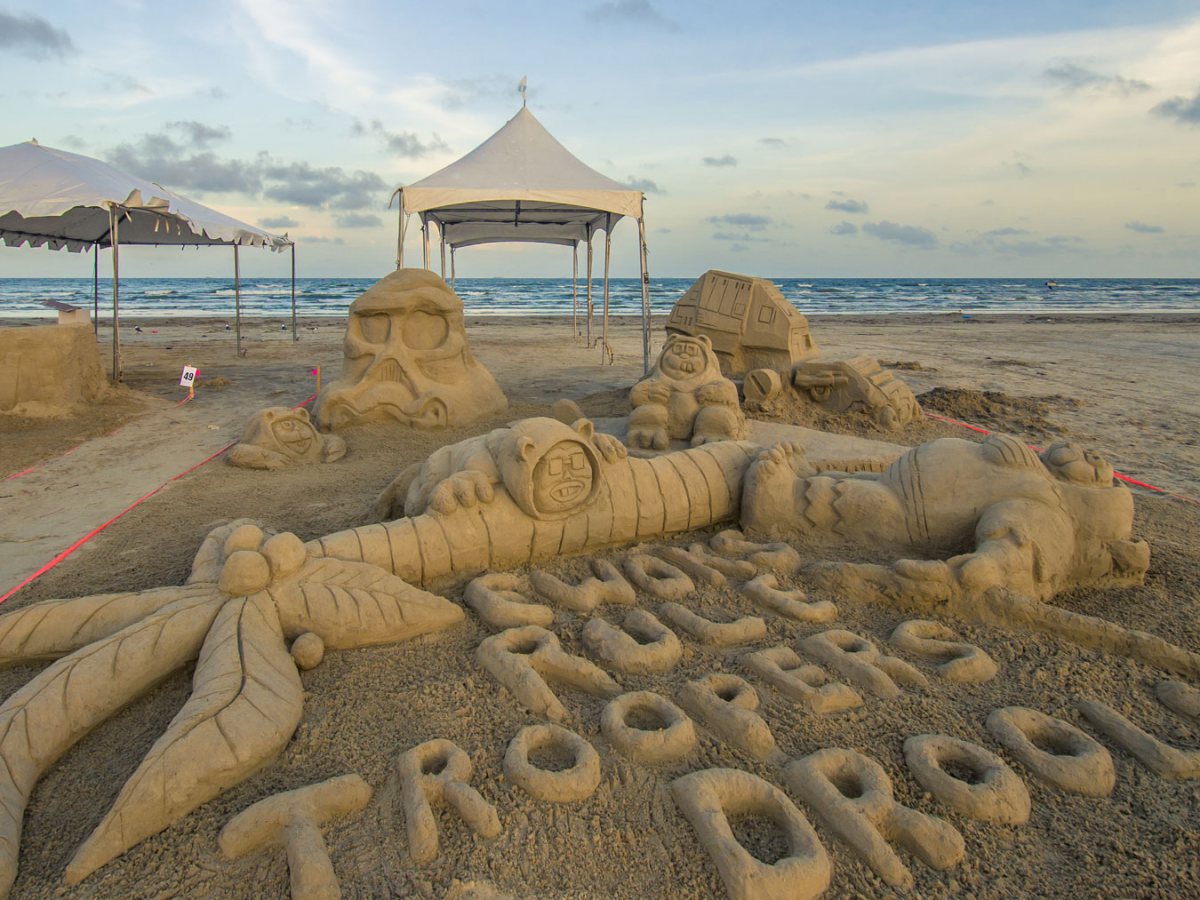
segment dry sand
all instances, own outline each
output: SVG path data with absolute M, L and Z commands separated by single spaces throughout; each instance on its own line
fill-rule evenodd
M 624 761 L 599 736 L 602 701 L 562 689 L 571 724 L 602 754 L 602 782 L 591 799 L 563 806 L 534 801 L 501 775 L 504 748 L 520 728 L 535 721 L 474 662 L 473 651 L 487 630 L 471 615 L 466 626 L 415 644 L 333 653 L 304 677 L 305 719 L 280 760 L 68 891 L 60 880 L 67 861 L 188 695 L 191 672 L 180 672 L 80 742 L 40 783 L 28 808 L 16 896 L 287 896 L 287 871 L 282 852 L 265 852 L 231 863 L 220 858 L 215 835 L 234 813 L 272 793 L 347 772 L 360 772 L 377 792 L 361 818 L 327 833 L 331 853 L 346 896 L 443 895 L 457 883 L 490 883 L 513 894 L 591 896 L 723 895 L 720 877 L 668 793 L 671 777 L 709 766 L 734 766 L 783 785 L 782 773 L 702 732 L 699 751 L 679 764 L 647 768 Z M 855 748 L 884 764 L 901 801 L 951 821 L 966 837 L 966 859 L 950 872 L 935 873 L 907 855 L 918 894 L 1184 896 L 1200 895 L 1200 801 L 1195 782 L 1166 782 L 1112 747 L 1119 780 L 1111 798 L 1086 800 L 1047 788 L 1018 766 L 1034 800 L 1026 826 L 975 823 L 949 811 L 920 789 L 904 767 L 901 745 L 909 735 L 940 731 L 997 749 L 982 724 L 992 708 L 1029 705 L 1088 728 L 1072 708 L 1078 699 L 1099 698 L 1178 747 L 1200 749 L 1199 725 L 1165 711 L 1151 693 L 1163 672 L 1004 628 L 954 626 L 999 662 L 1001 675 L 985 685 L 957 685 L 931 677 L 931 688 L 824 717 L 806 714 L 752 676 L 777 743 L 791 757 L 834 746 Z M 1098 448 L 1123 472 L 1176 491 L 1200 497 L 1200 316 L 810 318 L 816 339 L 827 355 L 874 354 L 894 364 L 917 394 L 939 388 L 926 405 L 1043 443 L 1063 436 Z M 142 322 L 144 333 L 123 335 L 129 395 L 65 423 L 0 422 L 0 478 L 41 462 L 32 472 L 0 483 L 0 592 L 144 493 L 233 440 L 248 414 L 262 406 L 300 403 L 313 392 L 313 365 L 333 377 L 340 362 L 341 322 L 306 320 L 298 346 L 273 322 L 244 323 L 247 358 L 237 359 L 221 321 Z M 632 321 L 614 327 L 615 366 L 572 340 L 569 322 L 487 318 L 468 322 L 471 346 L 515 402 L 507 414 L 468 429 L 429 435 L 386 425 L 348 430 L 349 456 L 338 463 L 271 473 L 237 470 L 219 458 L 158 492 L 8 603 L 181 583 L 204 533 L 224 520 L 245 515 L 308 538 L 358 523 L 377 492 L 398 472 L 438 446 L 515 417 L 543 413 L 557 398 L 576 398 L 591 415 L 622 413 L 625 392 L 641 372 L 640 333 Z M 1057 602 L 1200 649 L 1200 505 L 1138 493 L 1136 532 L 1153 546 L 1146 585 L 1110 592 L 1074 591 Z M 478 839 L 453 815 L 440 811 L 441 856 L 421 869 L 409 862 L 393 762 L 400 752 L 435 736 L 454 740 L 475 761 L 473 783 L 498 810 L 503 831 L 491 842 Z M 795 640 L 825 627 L 770 620 L 768 639 L 744 648 L 713 650 L 684 637 L 683 663 L 666 675 L 621 676 L 623 686 L 674 696 L 682 683 L 718 670 L 746 674 L 736 659 L 749 649 Z M 887 893 L 886 886 L 819 825 L 835 867 L 829 896 Z M 882 642 L 902 616 L 840 596 L 838 626 Z M 906 444 L 967 431 L 929 421 L 893 436 L 844 420 L 824 424 Z M 749 600 L 728 589 L 706 589 L 695 605 L 721 619 L 754 612 Z M 769 860 L 780 852 L 780 836 L 764 819 L 734 822 L 747 845 Z M 553 625 L 566 650 L 581 653 L 583 617 L 562 611 Z M 186 363 L 202 368 L 197 400 L 177 408 L 179 369 Z M 0 672 L 0 693 L 7 696 L 37 671 L 29 667 Z M 579 574 L 582 561 L 558 562 L 553 571 Z

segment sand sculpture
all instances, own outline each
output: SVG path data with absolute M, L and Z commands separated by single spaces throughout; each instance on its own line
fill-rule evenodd
M 672 308 L 666 327 L 668 334 L 708 337 L 725 375 L 740 375 L 759 368 L 788 372 L 797 363 L 816 356 L 818 352 L 804 316 L 783 297 L 777 286 L 768 280 L 713 270 L 702 275 L 681 297 Z
M 788 698 L 803 705 L 814 714 L 822 715 L 861 706 L 864 702 L 858 693 L 843 683 L 832 680 L 820 667 L 804 663 L 790 647 L 777 646 L 748 653 L 741 660 L 742 664 Z
M 666 450 L 672 440 L 689 442 L 694 447 L 711 441 L 736 440 L 746 436 L 746 423 L 740 408 L 736 385 L 723 375 L 711 342 L 707 336 L 690 337 L 676 334 L 669 336 L 651 373 L 633 387 L 630 395 L 632 410 L 629 420 L 628 443 L 632 447 L 644 450 Z
M 992 711 L 986 721 L 986 727 L 995 739 L 1019 762 L 1041 780 L 1063 791 L 1094 797 L 1108 797 L 1115 785 L 1116 775 L 1111 756 L 1105 748 L 1092 738 L 1071 724 L 1033 709 L 1021 707 L 1007 707 Z
M 869 416 L 877 425 L 886 430 L 894 430 L 922 417 L 921 409 L 910 388 L 890 371 L 883 369 L 874 357 L 859 356 L 843 360 L 808 361 L 798 364 L 785 374 L 788 386 L 798 396 L 829 412 L 839 414 L 861 412 Z M 757 370 L 747 374 L 745 391 L 747 406 L 751 410 L 767 408 L 773 399 L 783 391 L 782 382 L 777 386 L 778 373 Z
M 664 603 L 660 609 L 661 615 L 700 643 L 712 647 L 728 647 L 743 644 L 764 638 L 767 633 L 766 623 L 761 617 L 745 616 L 729 622 L 715 621 L 699 614 L 677 603 Z
M 989 680 L 997 674 L 999 668 L 988 654 L 976 646 L 958 641 L 955 633 L 943 624 L 927 620 L 911 620 L 901 623 L 894 629 L 889 639 L 891 644 L 907 652 L 936 661 L 935 668 L 940 677 L 950 681 L 969 683 L 981 683 Z
M 84 404 L 94 402 L 107 395 L 110 389 L 96 347 L 96 339 L 89 322 L 79 324 L 0 328 L 0 414 L 36 417 L 57 417 L 67 415 Z
M 753 578 L 745 584 L 744 591 L 758 606 L 780 615 L 799 621 L 815 623 L 825 623 L 835 620 L 838 613 L 836 605 L 831 601 L 822 601 L 808 602 L 806 593 L 800 589 L 787 591 L 778 589 L 778 581 L 775 575 L 768 572 Z
M 944 735 L 923 734 L 910 737 L 905 741 L 903 750 L 906 764 L 916 780 L 937 799 L 960 814 L 977 820 L 1019 825 L 1028 822 L 1031 806 L 1030 798 L 1024 783 L 1001 758 L 974 743 Z M 956 776 L 947 771 L 947 764 L 970 773 L 968 780 Z
M 638 691 L 622 694 L 608 703 L 601 716 L 601 730 L 607 740 L 621 753 L 633 761 L 642 764 L 663 764 L 675 762 L 690 753 L 698 743 L 693 723 L 684 712 L 664 697 L 651 691 Z M 629 723 L 630 717 L 636 714 L 655 723 L 653 728 L 643 728 Z
M 682 645 L 675 633 L 648 611 L 634 608 L 627 613 L 619 629 L 600 618 L 593 618 L 583 627 L 582 638 L 585 647 L 608 667 L 622 673 L 635 674 L 662 673 L 670 670 L 678 663 L 683 651 Z
M 450 627 L 464 619 L 461 607 L 414 587 L 372 565 L 309 556 L 300 540 L 288 533 L 269 536 L 252 524 L 239 521 L 212 531 L 198 551 L 188 583 L 181 587 L 39 602 L 0 617 L 0 661 L 8 664 L 57 659 L 0 706 L 0 895 L 8 891 L 16 874 L 22 818 L 28 798 L 41 775 L 82 736 L 176 670 L 197 659 L 192 695 L 125 785 L 106 816 L 76 852 L 66 876 L 72 884 L 259 769 L 282 751 L 301 719 L 304 692 L 285 640 L 312 632 L 328 648 L 348 648 L 401 641 Z
M 1149 769 L 1162 777 L 1170 779 L 1200 779 L 1200 750 L 1181 750 L 1160 740 L 1139 727 L 1105 703 L 1088 699 L 1077 704 L 1078 710 L 1093 727 Z
M 416 865 L 424 865 L 433 861 L 438 855 L 439 835 L 433 805 L 448 806 L 462 818 L 473 832 L 486 839 L 496 837 L 502 830 L 495 807 L 486 801 L 469 783 L 473 770 L 471 758 L 450 740 L 436 739 L 418 745 L 400 755 L 397 762 L 410 856 Z
M 274 470 L 291 465 L 335 461 L 346 455 L 346 441 L 335 435 L 322 435 L 312 424 L 307 410 L 303 408 L 271 407 L 254 414 L 245 428 L 240 442 L 231 449 L 227 456 L 228 462 L 238 467 Z
M 529 576 L 532 587 L 537 594 L 561 607 L 576 611 L 589 612 L 604 603 L 631 605 L 636 601 L 636 593 L 634 589 L 611 562 L 594 558 L 588 561 L 593 574 L 576 584 L 569 584 L 550 573 L 534 570 Z
M 726 742 L 757 759 L 780 764 L 787 758 L 778 750 L 769 726 L 756 711 L 759 704 L 758 694 L 753 687 L 737 675 L 716 673 L 684 685 L 678 696 L 680 706 L 709 730 Z
M 493 377 L 474 357 L 467 344 L 462 301 L 438 275 L 424 269 L 397 269 L 373 285 L 350 305 L 344 347 L 342 376 L 325 387 L 315 403 L 315 416 L 321 427 L 336 430 L 357 422 L 390 419 L 418 428 L 437 428 L 468 423 L 505 408 L 508 402 Z
M 509 743 L 503 759 L 503 770 L 506 778 L 537 799 L 549 802 L 562 803 L 576 802 L 585 799 L 595 792 L 601 777 L 601 768 L 599 755 L 591 744 L 575 733 L 555 724 L 538 724 L 524 727 Z M 565 769 L 555 770 L 543 768 L 532 763 L 529 758 L 530 753 L 548 748 L 571 754 L 571 765 Z
M 367 806 L 372 794 L 371 788 L 359 775 L 345 775 L 267 798 L 248 808 L 228 822 L 219 835 L 219 844 L 226 858 L 235 859 L 266 846 L 282 844 L 287 852 L 292 900 L 332 900 L 341 896 L 340 888 L 320 830 L 320 824 L 330 819 L 355 814 Z
M 1069 586 L 1084 584 L 1124 585 L 1141 583 L 1148 565 L 1149 545 L 1131 538 L 1133 502 L 1128 490 L 1113 483 L 1112 470 L 1102 459 L 1068 444 L 1054 444 L 1039 456 L 1014 438 L 995 434 L 981 444 L 955 439 L 940 439 L 908 451 L 882 473 L 818 474 L 807 465 L 801 446 L 783 443 L 762 454 L 748 472 L 742 512 L 742 527 L 771 536 L 848 539 L 900 554 L 914 554 L 925 559 L 903 560 L 891 567 L 837 563 L 825 572 L 825 580 L 856 591 L 871 585 L 891 595 L 980 596 L 990 588 L 1003 586 L 1042 601 Z
M 554 620 L 554 611 L 546 605 L 530 602 L 528 595 L 520 590 L 525 580 L 512 573 L 490 573 L 472 580 L 464 591 L 464 600 L 489 627 L 499 630 L 526 625 L 549 626 Z
M 793 574 L 800 568 L 801 560 L 798 552 L 788 544 L 780 542 L 770 543 L 761 543 L 746 540 L 742 532 L 730 529 L 716 533 L 710 540 L 710 545 L 715 552 L 725 557 L 747 562 L 756 569 L 765 568 L 777 575 L 786 577 Z M 753 577 L 754 572 L 742 577 Z
M 902 692 L 896 681 L 915 687 L 926 687 L 928 683 L 926 677 L 905 661 L 880 653 L 872 642 L 849 631 L 835 629 L 811 635 L 801 641 L 800 646 L 804 653 L 836 671 L 855 685 L 882 699 L 891 699 L 900 696 Z

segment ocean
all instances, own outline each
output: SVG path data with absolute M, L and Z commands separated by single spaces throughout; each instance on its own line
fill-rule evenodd
M 1136 312 L 1200 312 L 1200 279 L 1073 279 L 1057 281 L 1052 287 L 1043 279 L 810 279 L 789 277 L 773 279 L 788 299 L 804 314 L 859 314 L 937 312 L 991 313 Z M 121 317 L 228 317 L 234 313 L 234 291 L 230 278 L 130 278 L 121 281 Z M 572 288 L 570 278 L 461 278 L 456 285 L 468 315 L 570 315 L 572 308 Z M 55 313 L 41 304 L 48 299 L 91 308 L 94 286 L 89 278 L 0 279 L 0 317 L 53 317 Z M 337 278 L 297 278 L 297 306 L 300 316 L 344 316 L 349 305 L 375 279 Z M 290 315 L 290 280 L 277 278 L 253 278 L 242 280 L 242 315 L 275 318 Z M 610 312 L 614 315 L 639 315 L 640 291 L 636 277 L 610 281 Z M 654 313 L 665 313 L 693 282 L 693 278 L 657 278 L 651 280 L 651 303 Z M 100 281 L 100 317 L 111 307 L 111 282 Z M 592 284 L 597 313 L 603 301 L 599 280 Z M 580 281 L 578 308 L 585 309 L 583 285 Z

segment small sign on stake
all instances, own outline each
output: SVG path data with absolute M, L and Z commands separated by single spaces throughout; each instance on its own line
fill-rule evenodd
M 198 369 L 190 366 L 184 366 L 181 377 L 180 386 L 193 388 L 195 379 L 198 374 Z

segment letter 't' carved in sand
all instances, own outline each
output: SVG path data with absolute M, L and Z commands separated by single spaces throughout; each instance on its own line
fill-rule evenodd
M 555 612 L 545 605 L 529 602 L 528 597 L 520 591 L 523 579 L 514 573 L 491 573 L 473 579 L 464 590 L 464 600 L 489 627 L 503 629 L 528 625 L 549 626 L 553 621 Z
M 788 787 L 813 810 L 822 824 L 848 845 L 891 887 L 905 891 L 913 886 L 912 874 L 888 843 L 899 844 L 932 868 L 945 870 L 957 865 L 964 857 L 965 847 L 961 834 L 947 822 L 905 807 L 894 799 L 892 784 L 884 770 L 877 762 L 853 750 L 830 747 L 789 763 L 786 769 Z
M 961 814 L 974 819 L 1020 825 L 1028 821 L 1031 803 L 1027 788 L 1013 770 L 996 755 L 976 744 L 948 736 L 927 734 L 909 737 L 904 744 L 905 761 L 916 780 L 940 801 Z M 945 769 L 947 763 L 970 770 L 974 780 L 969 781 L 956 777 Z
M 954 631 L 941 623 L 928 620 L 909 620 L 898 625 L 891 634 L 890 643 L 902 650 L 937 661 L 936 670 L 939 675 L 949 681 L 965 683 L 980 683 L 988 681 L 998 673 L 998 667 L 989 655 L 977 646 L 959 641 Z
M 672 630 L 661 623 L 653 614 L 641 609 L 633 609 L 627 613 L 619 629 L 600 618 L 592 618 L 583 629 L 582 638 L 586 647 L 605 664 L 620 672 L 636 674 L 659 673 L 668 671 L 676 665 L 682 654 L 682 645 Z
M 699 680 L 687 683 L 680 691 L 678 697 L 680 705 L 707 728 L 724 741 L 758 759 L 781 764 L 786 757 L 777 749 L 775 740 L 766 722 L 756 713 L 760 701 L 755 689 L 740 677 L 730 674 L 716 673 Z
M 996 740 L 1039 779 L 1063 791 L 1096 797 L 1107 797 L 1115 787 L 1116 774 L 1112 759 L 1107 750 L 1095 740 L 1069 723 L 1036 710 L 1022 707 L 1008 707 L 995 710 L 987 717 L 986 726 Z
M 1187 779 L 1200 778 L 1200 751 L 1188 751 L 1180 750 L 1154 737 L 1105 704 L 1098 701 L 1081 701 L 1077 707 L 1091 725 L 1156 774 L 1169 779 Z
M 559 606 L 576 611 L 587 612 L 604 603 L 630 605 L 636 602 L 636 593 L 634 589 L 615 566 L 607 560 L 591 559 L 589 563 L 593 574 L 574 585 L 568 584 L 549 572 L 532 571 L 529 576 L 531 584 L 537 594 Z
M 691 578 L 677 567 L 660 558 L 642 553 L 636 553 L 625 558 L 624 569 L 629 579 L 636 588 L 655 598 L 670 601 L 682 601 L 696 590 Z
M 608 703 L 602 714 L 601 723 L 602 732 L 615 749 L 635 762 L 643 764 L 657 764 L 673 762 L 685 756 L 695 748 L 697 740 L 693 723 L 684 712 L 664 697 L 651 691 L 640 691 L 623 694 Z
M 799 645 L 803 651 L 841 674 L 854 684 L 883 699 L 892 699 L 901 695 L 901 691 L 893 679 L 915 686 L 926 687 L 928 683 L 926 677 L 906 662 L 879 652 L 871 641 L 844 630 L 830 630 L 806 637 Z
M 781 576 L 789 576 L 796 573 L 800 569 L 801 560 L 798 552 L 788 544 L 780 542 L 770 543 L 760 543 L 747 540 L 742 533 L 734 529 L 728 529 L 715 534 L 708 543 L 714 551 L 722 556 L 745 561 L 760 569 L 767 569 Z
M 756 776 L 739 770 L 723 768 L 702 770 L 675 779 L 671 785 L 672 795 L 715 864 L 730 897 L 734 900 L 777 900 L 818 897 L 828 886 L 833 867 L 827 853 L 807 819 L 780 789 Z M 771 864 L 758 860 L 741 845 L 733 833 L 728 817 L 747 814 L 768 818 L 786 835 L 788 854 Z
M 832 681 L 820 667 L 803 663 L 790 647 L 779 646 L 752 652 L 743 657 L 741 663 L 791 700 L 801 703 L 814 713 L 825 714 L 860 706 L 864 702 L 858 693 L 843 683 Z
M 283 844 L 287 853 L 291 882 L 291 897 L 295 900 L 331 900 L 342 895 L 320 829 L 320 823 L 336 817 L 346 816 L 361 811 L 369 802 L 372 792 L 370 787 L 359 775 L 345 775 L 316 784 L 272 796 L 253 805 L 229 821 L 219 835 L 219 845 L 226 858 L 234 859 L 265 846 Z
M 437 821 L 432 809 L 433 804 L 446 805 L 455 810 L 475 833 L 485 838 L 494 838 L 500 833 L 501 827 L 495 807 L 486 801 L 469 783 L 473 769 L 469 756 L 453 742 L 443 739 L 435 739 L 416 746 L 401 754 L 397 761 L 397 770 L 400 781 L 410 856 L 417 865 L 427 864 L 437 858 L 439 839 Z
M 511 740 L 504 757 L 503 768 L 506 777 L 537 799 L 549 802 L 566 803 L 584 800 L 597 790 L 601 776 L 600 757 L 590 743 L 575 733 L 552 723 L 525 727 Z M 529 753 L 544 750 L 570 755 L 572 762 L 568 768 L 557 770 L 544 769 L 529 761 Z
M 516 697 L 527 708 L 554 721 L 563 721 L 566 717 L 566 711 L 543 677 L 564 683 L 580 691 L 603 697 L 612 697 L 622 692 L 621 687 L 606 673 L 588 660 L 563 652 L 557 636 L 537 625 L 503 631 L 483 640 L 476 651 L 476 660 Z
M 805 592 L 799 589 L 788 591 L 779 590 L 776 576 L 771 573 L 764 573 L 745 584 L 744 592 L 759 606 L 796 621 L 815 623 L 826 623 L 835 620 L 838 614 L 837 606 L 829 601 L 820 601 L 808 602 Z
M 684 630 L 696 640 L 705 645 L 715 647 L 727 647 L 746 643 L 764 638 L 767 633 L 765 621 L 759 617 L 743 617 L 731 622 L 717 622 L 700 615 L 676 603 L 664 603 L 660 610 L 661 614 L 673 624 Z

